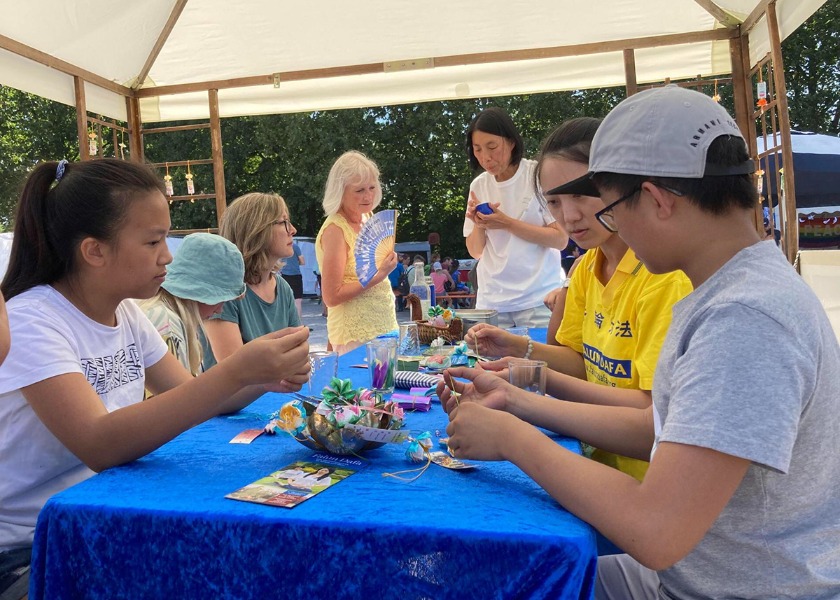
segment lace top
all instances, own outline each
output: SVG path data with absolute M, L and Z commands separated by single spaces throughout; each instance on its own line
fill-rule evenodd
M 395 311 L 395 298 L 388 278 L 378 284 L 364 290 L 360 295 L 337 306 L 329 308 L 327 320 L 328 338 L 333 345 L 343 345 L 354 341 L 365 342 L 398 328 Z M 358 282 L 354 252 L 357 234 L 342 215 L 336 214 L 328 217 L 322 226 L 316 238 L 316 255 L 319 265 L 324 265 L 325 257 L 321 241 L 322 235 L 328 226 L 335 225 L 341 229 L 347 248 L 347 258 L 341 283 Z

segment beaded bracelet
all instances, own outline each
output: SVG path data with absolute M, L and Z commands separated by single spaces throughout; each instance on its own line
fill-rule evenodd
M 528 340 L 528 343 L 526 352 L 523 358 L 526 360 L 530 359 L 533 351 L 534 349 L 534 345 L 532 340 Z

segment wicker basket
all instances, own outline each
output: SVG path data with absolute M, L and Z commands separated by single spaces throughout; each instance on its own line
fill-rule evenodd
M 422 321 L 416 321 L 418 327 L 419 339 L 422 344 L 429 344 L 437 338 L 440 337 L 449 342 L 456 342 L 463 339 L 463 327 L 461 319 L 453 318 L 448 327 L 437 327 Z
M 458 318 L 454 318 L 447 327 L 438 327 L 428 324 L 422 317 L 420 298 L 413 294 L 406 295 L 406 302 L 410 307 L 412 320 L 416 322 L 418 326 L 419 339 L 422 344 L 429 344 L 437 338 L 441 337 L 448 342 L 456 342 L 463 339 L 463 324 L 462 320 Z

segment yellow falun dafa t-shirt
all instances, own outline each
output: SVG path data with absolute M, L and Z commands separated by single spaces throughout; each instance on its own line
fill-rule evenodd
M 673 305 L 692 291 L 692 284 L 682 271 L 658 275 L 651 274 L 629 248 L 608 283 L 604 285 L 595 277 L 605 258 L 601 250 L 597 248 L 586 253 L 571 278 L 562 322 L 556 336 L 557 342 L 582 354 L 588 381 L 619 388 L 651 390 L 658 356 L 671 321 Z M 612 466 L 641 480 L 648 467 L 647 462 L 596 450 L 592 457 L 605 464 Z

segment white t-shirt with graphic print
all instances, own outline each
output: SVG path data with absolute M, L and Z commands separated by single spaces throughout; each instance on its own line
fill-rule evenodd
M 51 286 L 37 286 L 11 299 L 7 304 L 12 341 L 9 355 L 0 367 L 0 550 L 31 545 L 38 513 L 50 496 L 88 478 L 94 474 L 43 425 L 21 393 L 22 388 L 58 375 L 80 373 L 86 378 L 109 411 L 144 400 L 145 368 L 158 362 L 167 352 L 166 345 L 151 323 L 133 301 L 124 301 L 117 309 L 117 327 L 107 327 L 88 318 Z

